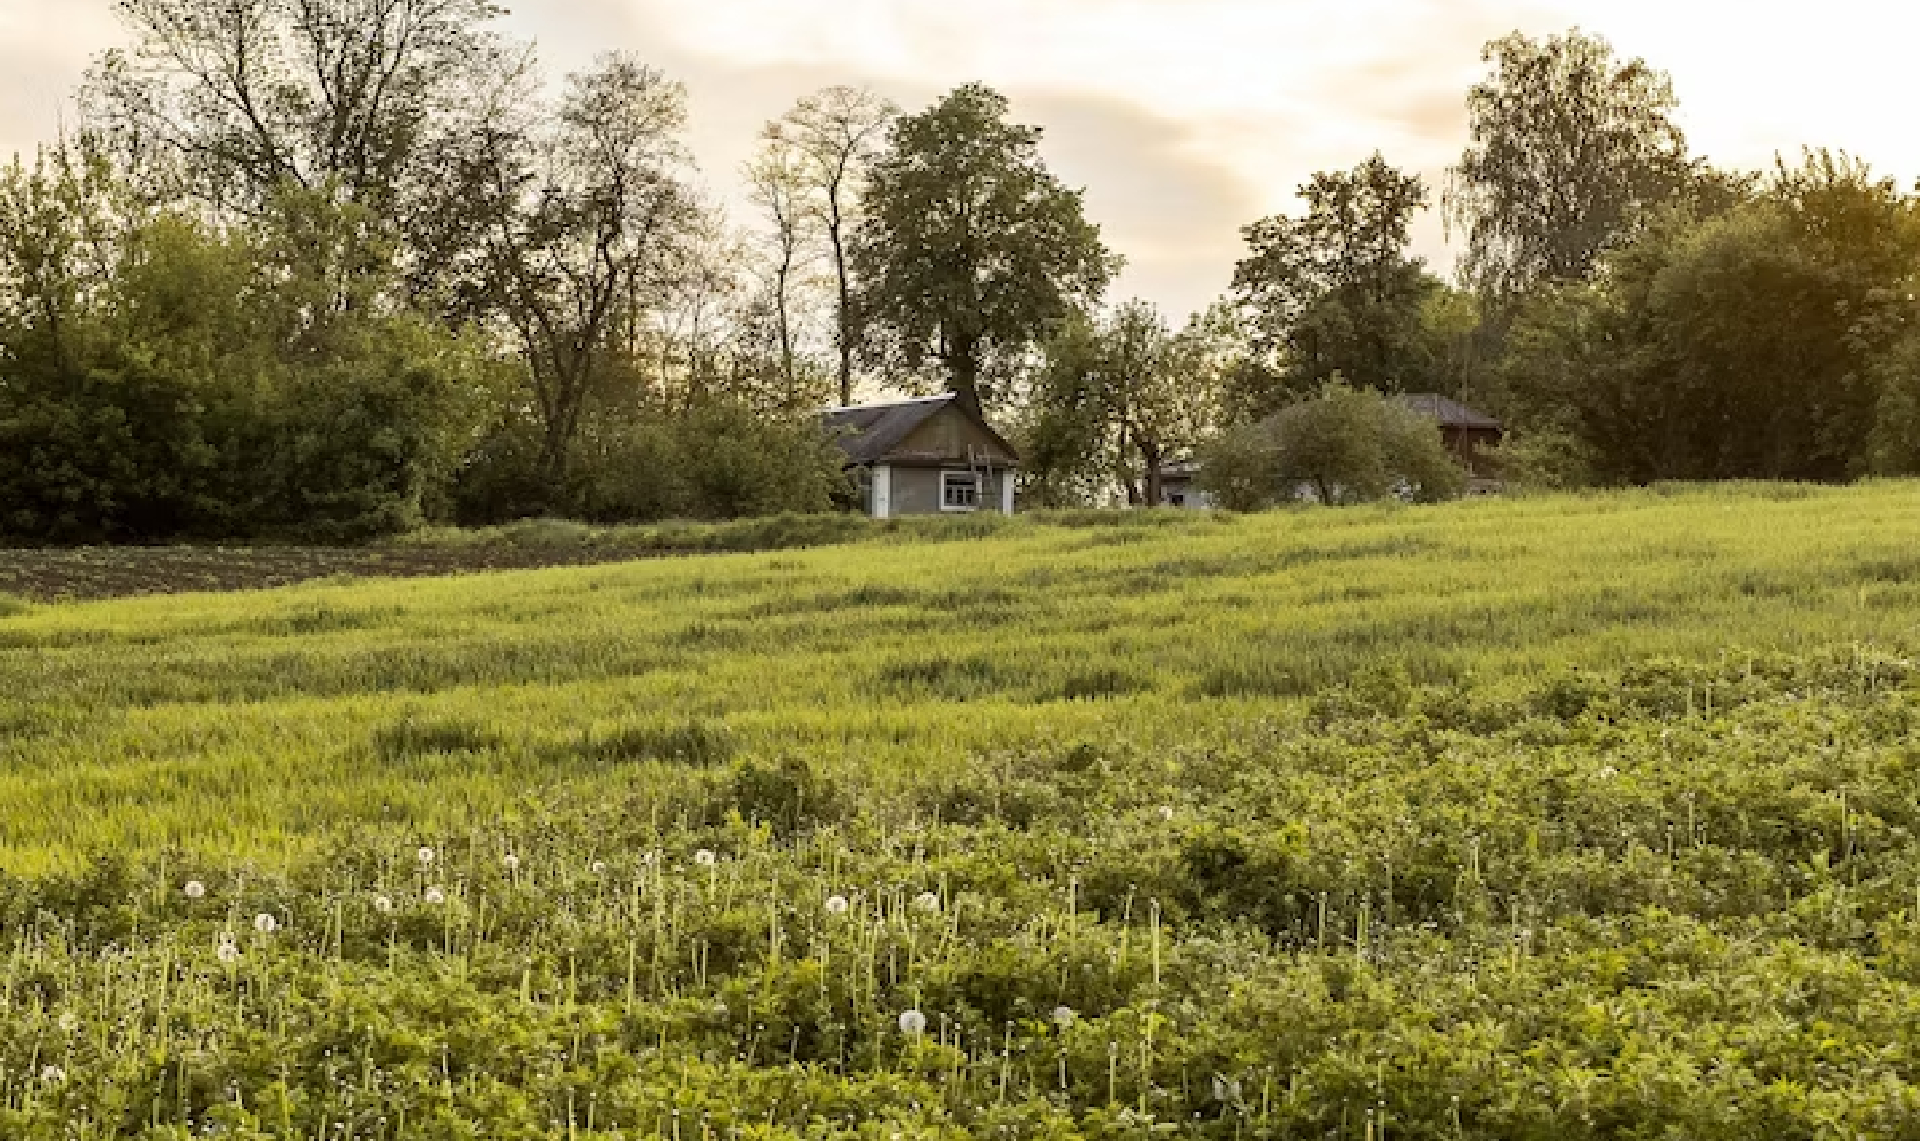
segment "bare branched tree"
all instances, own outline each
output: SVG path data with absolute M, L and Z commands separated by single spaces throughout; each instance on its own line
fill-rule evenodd
M 532 400 L 542 435 L 541 472 L 554 488 L 560 485 L 591 394 L 616 362 L 632 360 L 643 313 L 659 303 L 678 249 L 697 232 L 702 215 L 688 180 L 691 164 L 680 138 L 686 119 L 685 88 L 625 55 L 606 55 L 591 71 L 573 76 L 554 117 L 527 130 L 476 135 L 459 168 L 464 186 L 460 193 L 476 212 L 489 300 L 510 327 L 524 355 Z
M 763 130 L 767 156 L 781 155 L 777 162 L 799 179 L 794 204 L 811 214 L 811 224 L 825 241 L 836 284 L 835 333 L 840 403 L 852 403 L 855 363 L 864 328 L 850 269 L 851 235 L 861 220 L 868 171 L 885 146 L 888 130 L 900 113 L 898 106 L 868 90 L 836 85 L 809 96 Z
M 108 52 L 94 65 L 82 95 L 90 127 L 112 141 L 125 158 L 178 175 L 177 190 L 221 208 L 253 210 L 285 183 L 332 192 L 368 208 L 390 210 L 400 201 L 410 181 L 426 176 L 419 159 L 464 89 L 493 86 L 522 70 L 519 54 L 490 27 L 503 10 L 489 0 L 115 0 L 114 7 L 134 39 L 131 50 Z

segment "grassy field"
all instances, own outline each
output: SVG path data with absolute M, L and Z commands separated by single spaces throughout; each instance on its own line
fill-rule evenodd
M 0 1136 L 716 1137 L 1920 1137 L 1920 485 L 1892 483 L 1847 490 L 1757 486 L 1243 517 L 1155 514 L 793 534 L 838 545 L 442 579 L 322 581 L 265 592 L 11 607 L 0 632 Z

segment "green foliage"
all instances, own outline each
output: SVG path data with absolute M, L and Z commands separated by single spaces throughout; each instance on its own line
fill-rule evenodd
M 1811 153 L 1800 168 L 1782 167 L 1756 197 L 1710 217 L 1674 212 L 1612 257 L 1602 283 L 1547 294 L 1524 308 L 1514 324 L 1505 370 L 1513 417 L 1523 427 L 1565 430 L 1585 445 L 1603 477 L 1617 480 L 1758 478 L 1845 479 L 1868 470 L 1876 452 L 1894 464 L 1905 406 L 1899 337 L 1911 314 L 1910 283 L 1920 261 L 1920 229 L 1912 199 L 1845 158 Z
M 546 479 L 540 430 L 529 424 L 508 425 L 484 442 L 461 474 L 452 494 L 456 516 L 466 523 L 487 524 L 551 509 L 597 523 L 635 523 L 665 520 L 737 519 L 829 511 L 844 483 L 844 456 L 824 436 L 813 418 L 783 419 L 763 415 L 736 403 L 715 401 L 675 416 L 650 413 L 600 421 L 585 433 L 570 464 L 570 480 L 558 500 Z
M 853 264 L 870 333 L 911 372 L 936 364 L 948 386 L 977 408 L 996 394 L 984 388 L 996 362 L 1018 355 L 1043 336 L 1049 325 L 1096 301 L 1117 268 L 1096 227 L 1085 219 L 1081 193 L 1065 188 L 1046 168 L 1038 153 L 1039 129 L 1008 122 L 1008 101 L 987 87 L 972 84 L 960 87 L 928 110 L 893 122 L 888 151 L 873 162 L 865 203 L 866 217 L 855 237 Z
M 489 367 L 478 345 L 404 316 L 383 316 L 367 303 L 379 228 L 362 212 L 291 191 L 275 201 L 275 211 L 223 232 L 175 214 L 121 218 L 110 178 L 82 154 L 48 153 L 32 172 L 15 166 L 0 189 L 0 263 L 8 295 L 0 311 L 0 533 L 60 542 L 276 534 L 353 539 L 417 526 L 482 414 Z
M 1022 431 L 1022 474 L 1029 503 L 1052 504 L 1103 502 L 1117 485 L 1129 504 L 1158 506 L 1162 468 L 1213 435 L 1220 420 L 1232 340 L 1203 316 L 1176 335 L 1153 306 L 1138 300 L 1120 306 L 1100 320 L 1077 315 L 1061 323 L 1043 346 L 1044 358 L 1028 394 Z
M 1595 459 L 1587 444 L 1569 431 L 1554 426 L 1511 432 L 1487 453 L 1507 490 L 1516 492 L 1573 490 L 1593 486 L 1598 482 Z
M 1472 142 L 1450 175 L 1445 204 L 1451 222 L 1463 229 L 1468 243 L 1462 273 L 1484 298 L 1502 307 L 1543 287 L 1589 279 L 1603 254 L 1635 235 L 1653 210 L 1684 198 L 1700 176 L 1688 158 L 1684 136 L 1672 118 L 1677 106 L 1670 78 L 1639 59 L 1619 63 L 1606 39 L 1576 30 L 1536 40 L 1517 32 L 1487 44 L 1482 57 L 1493 69 L 1467 96 Z
M 1418 502 L 1435 502 L 1462 494 L 1467 474 L 1447 452 L 1434 424 L 1407 407 L 1377 393 L 1350 388 L 1336 380 L 1311 399 L 1298 402 L 1258 424 L 1231 433 L 1203 450 L 1201 482 L 1228 509 L 1247 510 L 1308 497 L 1325 504 L 1363 503 L 1401 494 Z
M 1350 172 L 1318 173 L 1299 192 L 1309 206 L 1305 218 L 1271 217 L 1244 229 L 1250 253 L 1234 270 L 1235 297 L 1249 310 L 1257 348 L 1278 364 L 1280 392 L 1243 400 L 1259 416 L 1276 411 L 1287 394 L 1304 395 L 1339 375 L 1359 386 L 1392 392 L 1428 390 L 1436 373 L 1436 347 L 1425 320 L 1425 305 L 1442 287 L 1408 251 L 1412 217 L 1427 204 L 1427 191 L 1420 178 L 1396 171 L 1377 154 Z
M 1920 326 L 1914 326 L 1894 340 L 1873 364 L 1873 380 L 1878 392 L 1872 428 L 1867 441 L 1866 468 L 1875 475 L 1903 475 L 1920 474 Z

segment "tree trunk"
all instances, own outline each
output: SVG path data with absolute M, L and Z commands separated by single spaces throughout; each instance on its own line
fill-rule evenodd
M 1162 470 L 1164 455 L 1157 442 L 1143 439 L 1138 443 L 1145 468 L 1146 507 L 1155 508 L 1163 505 L 1163 475 Z
M 856 336 L 856 320 L 851 282 L 843 236 L 843 221 L 839 199 L 838 181 L 829 190 L 830 223 L 828 228 L 837 278 L 838 298 L 836 339 L 839 358 L 838 373 L 840 405 L 851 406 L 853 397 L 853 361 Z
M 783 249 L 782 261 L 777 271 L 777 321 L 785 399 L 789 405 L 795 403 L 796 388 L 794 363 L 795 357 L 792 339 L 789 292 L 794 256 L 790 242 Z
M 979 339 L 971 336 L 959 336 L 949 343 L 945 361 L 950 375 L 950 387 L 961 405 L 984 419 L 984 410 L 978 387 L 979 365 Z

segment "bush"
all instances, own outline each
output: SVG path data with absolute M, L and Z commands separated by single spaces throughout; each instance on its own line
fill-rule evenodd
M 1227 509 L 1250 510 L 1300 498 L 1328 504 L 1370 503 L 1393 495 L 1428 503 L 1456 497 L 1465 490 L 1466 472 L 1447 452 L 1432 421 L 1376 392 L 1355 389 L 1337 381 L 1326 386 L 1318 396 L 1294 404 L 1266 420 L 1231 432 L 1203 451 L 1201 484 Z
M 678 415 L 650 413 L 593 425 L 580 439 L 567 478 L 555 488 L 541 472 L 539 439 L 530 425 L 507 424 L 481 445 L 459 477 L 452 496 L 453 515 L 464 524 L 490 524 L 542 514 L 560 514 L 598 523 L 638 523 L 675 519 L 714 520 L 827 512 L 846 482 L 841 472 L 843 458 L 811 419 L 772 419 L 736 402 L 715 402 Z
M 1592 448 L 1572 433 L 1554 428 L 1511 432 L 1489 455 L 1509 488 L 1531 491 L 1563 491 L 1594 486 L 1600 481 Z

